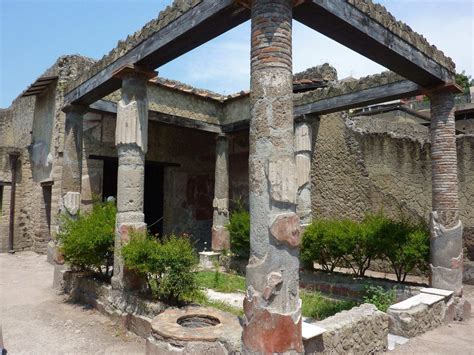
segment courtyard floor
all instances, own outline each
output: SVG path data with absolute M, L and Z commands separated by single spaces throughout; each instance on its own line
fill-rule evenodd
M 66 302 L 63 296 L 59 295 L 52 289 L 53 273 L 53 266 L 46 262 L 45 256 L 29 252 L 12 254 L 0 254 L 0 325 L 3 331 L 3 341 L 9 355 L 20 354 L 145 354 L 145 341 L 141 338 L 123 331 L 107 318 L 96 311 Z
M 106 317 L 96 311 L 66 302 L 63 296 L 59 295 L 51 288 L 53 277 L 53 267 L 45 261 L 47 257 L 30 252 L 23 252 L 12 255 L 8 254 L 0 254 L 0 326 L 2 326 L 4 346 L 11 354 L 145 354 L 145 340 L 122 330 Z M 474 354 L 474 317 L 468 321 L 441 327 L 414 339 L 390 352 L 394 354 Z M 474 305 L 474 286 L 465 285 L 465 295 Z

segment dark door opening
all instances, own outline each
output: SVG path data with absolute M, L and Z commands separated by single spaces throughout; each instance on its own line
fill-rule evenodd
M 51 212 L 52 192 L 52 186 L 50 185 L 44 185 L 46 186 L 42 186 L 43 198 L 44 209 L 44 213 L 47 225 L 48 240 L 50 239 L 51 227 Z
M 145 164 L 145 188 L 144 205 L 145 221 L 147 224 L 149 231 L 154 235 L 159 233 L 160 237 L 163 233 L 163 209 L 164 171 L 163 166 L 149 164 Z
M 145 180 L 144 205 L 145 223 L 147 224 L 149 231 L 153 234 L 157 234 L 162 235 L 163 231 L 163 208 L 164 186 L 164 166 L 151 162 L 147 162 L 145 165 Z M 117 159 L 104 159 L 102 194 L 104 200 L 111 196 L 116 198 L 117 194 L 117 183 L 118 163 Z

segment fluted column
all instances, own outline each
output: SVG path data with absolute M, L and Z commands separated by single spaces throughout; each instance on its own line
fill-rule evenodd
M 310 225 L 312 217 L 311 210 L 311 182 L 310 175 L 311 171 L 312 137 L 312 128 L 309 116 L 304 116 L 297 119 L 295 123 L 295 147 L 296 161 L 297 183 L 297 206 L 296 210 L 300 220 L 300 224 L 303 226 Z
M 430 255 L 431 283 L 432 287 L 454 291 L 458 295 L 462 294 L 463 255 L 462 244 L 463 227 L 459 217 L 458 181 L 457 172 L 457 153 L 455 131 L 454 94 L 445 88 L 430 93 L 431 107 L 431 157 L 432 179 L 432 202 Z
M 122 80 L 122 97 L 117 106 L 116 143 L 118 154 L 117 199 L 116 233 L 114 255 L 114 275 L 112 281 L 113 288 L 128 290 L 140 288 L 143 284 L 136 274 L 126 269 L 123 264 L 123 260 L 120 254 L 121 247 L 129 241 L 132 230 L 139 231 L 146 231 L 143 209 L 144 202 L 145 156 L 147 151 L 148 119 L 147 81 L 150 76 L 145 73 L 127 68 L 117 74 Z
M 212 244 L 213 251 L 229 250 L 230 246 L 230 237 L 226 226 L 229 222 L 229 166 L 228 147 L 229 145 L 227 136 L 223 134 L 219 134 L 216 141 L 215 183 L 214 188 L 213 211 Z
M 251 104 L 249 174 L 249 197 L 251 228 L 251 254 L 246 274 L 247 290 L 244 302 L 244 313 L 243 342 L 245 351 L 251 353 L 270 353 L 303 352 L 301 333 L 301 301 L 299 297 L 299 256 L 300 234 L 299 218 L 296 213 L 296 167 L 295 163 L 292 80 L 292 0 L 253 0 L 251 7 Z

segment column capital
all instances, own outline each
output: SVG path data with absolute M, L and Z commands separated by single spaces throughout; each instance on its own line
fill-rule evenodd
M 458 94 L 463 92 L 462 88 L 455 82 L 454 81 L 452 82 L 447 82 L 443 84 L 438 85 L 429 87 L 425 87 L 421 89 L 421 93 L 429 97 L 440 94 L 447 93 Z
M 122 79 L 125 77 L 134 76 L 138 77 L 142 77 L 147 80 L 149 80 L 156 77 L 159 74 L 155 71 L 149 70 L 145 68 L 136 65 L 130 64 L 126 64 L 118 69 L 114 72 L 113 72 L 112 76 L 116 78 Z
M 221 132 L 222 133 L 218 133 L 216 136 L 216 140 L 229 140 L 229 136 L 225 133 Z

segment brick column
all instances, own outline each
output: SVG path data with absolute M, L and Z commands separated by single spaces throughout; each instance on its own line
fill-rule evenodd
M 303 352 L 301 333 L 301 301 L 299 297 L 299 255 L 300 233 L 299 219 L 296 213 L 296 168 L 295 164 L 292 79 L 292 0 L 253 0 L 252 4 L 251 47 L 251 108 L 249 170 L 249 199 L 251 222 L 251 254 L 246 274 L 247 290 L 244 302 L 244 313 L 243 342 L 245 351 L 251 353 L 270 353 Z
M 225 226 L 229 223 L 229 173 L 228 138 L 223 134 L 219 134 L 216 141 L 215 183 L 214 190 L 213 210 L 212 245 L 212 250 L 217 251 L 228 250 L 230 247 L 230 238 L 228 230 Z
M 312 128 L 309 116 L 305 116 L 298 118 L 295 123 L 295 147 L 296 161 L 297 183 L 297 206 L 296 210 L 302 226 L 310 225 L 312 219 L 311 210 L 311 182 L 310 175 L 311 171 L 312 145 Z
M 454 102 L 454 94 L 444 89 L 430 93 L 431 105 L 431 152 L 432 186 L 431 240 L 430 249 L 431 287 L 452 290 L 458 295 L 462 295 L 462 269 L 463 259 L 462 240 L 463 228 L 459 216 L 457 165 L 457 155 L 455 131 Z
M 116 75 L 122 79 L 122 97 L 117 106 L 116 143 L 118 154 L 117 199 L 116 233 L 114 255 L 114 275 L 112 279 L 112 287 L 116 289 L 129 290 L 137 289 L 143 286 L 136 274 L 126 269 L 123 264 L 123 260 L 120 254 L 121 247 L 129 241 L 131 230 L 146 231 L 143 209 L 144 199 L 145 155 L 147 151 L 148 117 L 147 81 L 150 76 L 130 68 L 124 68 Z

